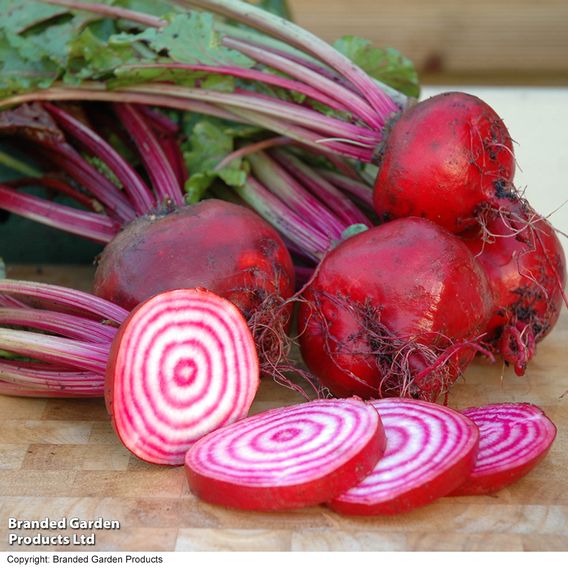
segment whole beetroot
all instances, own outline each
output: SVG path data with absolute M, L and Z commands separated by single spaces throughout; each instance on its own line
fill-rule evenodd
M 461 240 L 429 220 L 410 217 L 379 226 L 347 239 L 324 258 L 306 291 L 299 315 L 301 352 L 307 365 L 337 397 L 356 395 L 366 398 L 405 396 L 434 400 L 446 392 L 475 354 L 477 337 L 484 331 L 491 315 L 492 299 L 486 275 Z
M 512 140 L 504 123 L 491 107 L 475 96 L 459 92 L 448 92 L 430 98 L 403 112 L 394 124 L 385 142 L 379 172 L 375 182 L 374 199 L 375 210 L 384 220 L 412 216 L 426 217 L 453 232 L 459 232 L 475 223 L 475 217 L 482 204 L 494 204 L 506 194 L 513 178 L 515 167 Z
M 566 282 L 566 258 L 561 244 L 554 229 L 549 222 L 537 213 L 524 201 L 507 201 L 503 202 L 498 210 L 489 210 L 480 229 L 470 230 L 462 235 L 465 243 L 475 256 L 487 275 L 493 292 L 494 302 L 493 314 L 487 326 L 487 338 L 493 351 L 501 354 L 506 362 L 512 364 L 517 375 L 523 375 L 528 362 L 534 355 L 536 344 L 546 337 L 557 322 L 565 297 L 563 292 Z

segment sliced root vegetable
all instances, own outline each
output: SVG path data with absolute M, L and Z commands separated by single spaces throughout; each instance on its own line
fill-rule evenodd
M 134 310 L 120 330 L 113 344 L 109 360 L 105 398 L 117 433 L 124 445 L 139 458 L 154 463 L 175 465 L 183 463 L 185 453 L 192 444 L 210 431 L 246 417 L 259 385 L 259 367 L 254 341 L 244 318 L 232 303 L 202 288 L 166 292 L 150 299 Z
M 556 436 L 556 427 L 538 406 L 526 403 L 504 403 L 468 408 L 461 412 L 475 422 L 480 431 L 479 453 L 473 470 L 467 480 L 454 491 L 451 495 L 478 495 L 497 491 L 513 483 L 525 475 L 545 457 Z
M 357 399 L 335 399 L 316 401 L 272 410 L 249 418 L 231 426 L 213 432 L 196 443 L 187 454 L 185 465 L 191 490 L 203 500 L 219 505 L 250 510 L 286 510 L 323 503 L 340 494 L 367 475 L 385 451 L 385 437 L 380 418 L 372 406 Z
M 387 437 L 387 448 L 384 456 L 377 464 L 371 474 L 360 483 L 330 502 L 330 507 L 339 513 L 353 515 L 388 515 L 406 512 L 429 503 L 448 494 L 465 481 L 473 467 L 478 447 L 479 433 L 474 423 L 463 415 L 447 407 L 427 402 L 397 398 L 389 398 L 370 402 L 381 416 Z

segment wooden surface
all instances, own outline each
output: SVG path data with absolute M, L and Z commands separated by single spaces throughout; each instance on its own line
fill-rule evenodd
M 568 84 L 568 2 L 564 0 L 478 0 L 474 2 L 459 0 L 398 0 L 394 2 L 383 2 L 375 0 L 289 0 L 296 21 L 331 42 L 344 34 L 355 34 L 370 39 L 376 46 L 388 46 L 397 48 L 415 63 L 423 79 L 430 82 L 513 84 Z
M 202 503 L 190 494 L 182 469 L 144 464 L 122 448 L 111 428 L 102 400 L 65 401 L 0 397 L 0 550 L 26 550 L 7 545 L 9 516 L 19 519 L 68 518 L 119 520 L 120 531 L 97 531 L 96 547 L 49 547 L 42 550 L 150 550 L 154 551 L 185 550 L 353 551 L 444 550 L 568 550 L 568 394 L 568 365 L 565 358 L 568 341 L 568 313 L 564 313 L 556 330 L 539 348 L 526 376 L 518 379 L 510 370 L 480 362 L 471 366 L 452 392 L 450 406 L 458 407 L 504 401 L 527 401 L 540 405 L 558 426 L 558 436 L 545 462 L 515 485 L 489 496 L 445 498 L 420 510 L 390 518 L 349 518 L 340 516 L 323 507 L 273 514 L 234 511 Z M 89 288 L 91 268 L 34 269 L 12 269 L 9 275 Z M 254 412 L 296 401 L 290 392 L 265 381 L 254 405 Z M 35 531 L 14 531 L 32 536 Z

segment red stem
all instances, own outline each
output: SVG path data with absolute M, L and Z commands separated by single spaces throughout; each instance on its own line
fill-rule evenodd
M 26 327 L 58 334 L 67 338 L 109 345 L 116 334 L 117 328 L 77 316 L 46 310 L 27 308 L 0 308 L 0 325 Z
M 113 183 L 95 168 L 88 163 L 75 149 L 67 143 L 56 145 L 48 144 L 44 152 L 50 159 L 54 163 L 66 172 L 72 178 L 82 185 L 98 200 L 102 203 L 108 215 L 115 218 L 122 224 L 126 224 L 135 218 L 136 214 L 129 202 Z
M 110 346 L 57 337 L 52 337 L 42 333 L 7 329 L 0 329 L 0 348 L 13 353 L 47 362 L 52 362 L 105 375 Z
M 157 196 L 159 205 L 172 201 L 176 206 L 182 206 L 184 202 L 183 192 L 179 185 L 178 180 L 155 134 L 143 116 L 131 104 L 117 104 L 113 107 L 138 148 L 141 158 L 145 165 Z
M 5 184 L 15 188 L 37 185 L 40 185 L 51 190 L 53 190 L 68 196 L 75 200 L 79 204 L 94 212 L 100 212 L 102 208 L 100 204 L 94 199 L 78 191 L 62 180 L 52 175 L 48 174 L 40 177 L 21 178 L 7 182 Z
M 62 129 L 86 148 L 90 152 L 106 164 L 122 184 L 136 212 L 140 215 L 146 214 L 155 207 L 155 200 L 150 190 L 137 173 L 115 149 L 95 132 L 68 113 L 47 101 L 44 105 Z
M 290 173 L 300 181 L 304 187 L 308 189 L 335 214 L 337 218 L 345 223 L 345 229 L 353 224 L 363 224 L 370 228 L 372 225 L 371 221 L 356 207 L 354 203 L 336 188 L 328 181 L 308 166 L 295 157 L 283 150 L 275 150 L 272 153 L 277 161 Z
M 0 208 L 55 228 L 90 239 L 94 241 L 106 244 L 112 240 L 119 230 L 118 225 L 105 215 L 80 210 L 60 204 L 51 202 L 44 199 L 18 192 L 6 186 L 0 185 Z
M 120 324 L 128 317 L 129 313 L 128 311 L 113 303 L 88 293 L 56 285 L 34 282 L 6 279 L 0 279 L 0 294 L 5 294 L 30 297 L 55 302 L 61 305 L 80 310 L 111 321 Z
M 305 82 L 318 93 L 321 98 L 332 101 L 325 104 L 338 110 L 348 110 L 357 118 L 376 128 L 382 127 L 383 123 L 366 101 L 350 90 L 303 65 L 291 60 L 286 56 L 278 55 L 261 47 L 257 47 L 230 37 L 224 37 L 222 43 L 227 47 L 237 50 L 257 61 Z M 304 86 L 304 90 L 309 89 Z

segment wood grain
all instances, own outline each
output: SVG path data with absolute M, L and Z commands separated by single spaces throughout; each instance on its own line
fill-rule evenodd
M 564 0 L 509 0 L 503 1 L 479 0 L 467 3 L 460 0 L 399 0 L 395 2 L 378 2 L 374 0 L 289 0 L 297 22 L 331 42 L 345 34 L 355 34 L 370 39 L 376 46 L 389 46 L 397 48 L 414 62 L 426 82 L 439 82 L 454 79 L 464 82 L 490 82 L 494 84 L 523 83 L 568 84 L 568 3 Z
M 568 378 L 565 356 L 568 339 L 568 313 L 564 313 L 556 330 L 541 346 L 525 377 L 520 378 L 500 366 L 476 361 L 451 393 L 450 406 L 458 407 L 503 401 L 529 401 L 541 405 L 558 426 L 558 436 L 546 460 L 517 484 L 489 496 L 444 498 L 427 507 L 399 516 L 383 518 L 341 517 L 322 506 L 282 513 L 257 513 L 231 510 L 202 503 L 189 491 L 182 469 L 154 466 L 135 459 L 120 444 L 110 426 L 102 400 L 47 400 L 0 397 L 0 550 L 39 550 L 34 548 L 8 546 L 8 517 L 20 519 L 69 518 L 118 520 L 122 525 L 119 531 L 97 531 L 96 546 L 50 547 L 43 550 L 157 551 L 182 550 L 359 551 L 478 551 L 568 550 L 568 395 Z M 270 407 L 300 401 L 294 394 L 272 383 L 264 382 L 253 408 L 254 413 Z M 48 281 L 63 279 L 68 283 L 87 290 L 90 284 L 90 269 L 45 268 L 33 276 Z M 34 270 L 28 267 L 24 272 L 14 269 L 11 276 L 29 275 Z

